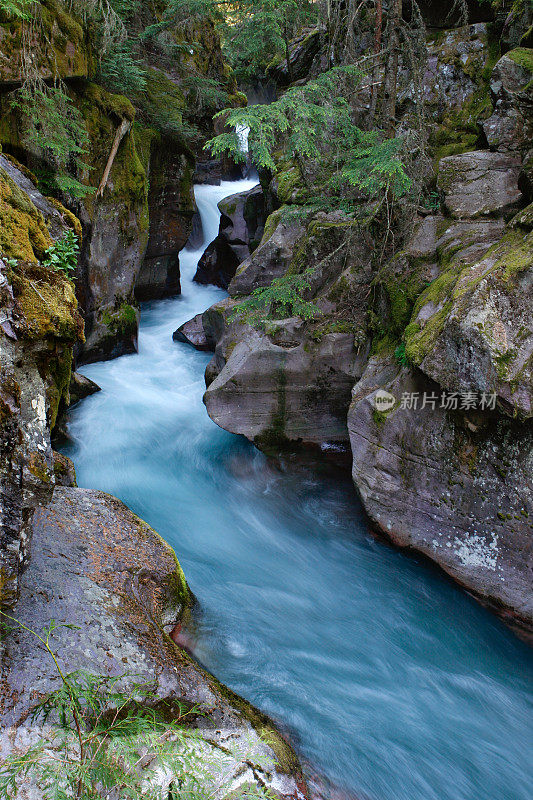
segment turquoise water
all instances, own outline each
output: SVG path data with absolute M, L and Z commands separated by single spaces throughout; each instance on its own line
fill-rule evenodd
M 99 488 L 117 495 L 172 543 L 201 606 L 194 654 L 222 680 L 289 728 L 301 752 L 329 777 L 361 798 L 373 800 L 530 800 L 533 786 L 531 692 L 533 669 L 530 653 L 502 624 L 434 570 L 374 540 L 367 531 L 361 510 L 348 479 L 270 462 L 246 442 L 217 428 L 208 418 L 202 403 L 204 369 L 209 357 L 171 339 L 173 329 L 224 295 L 221 291 L 190 282 L 201 251 L 181 253 L 183 297 L 143 306 L 138 354 L 81 368 L 104 389 L 72 409 L 70 428 L 73 441 L 65 450 L 75 461 L 80 486 Z M 252 183 L 196 188 L 206 242 L 215 236 L 218 223 L 217 200 Z

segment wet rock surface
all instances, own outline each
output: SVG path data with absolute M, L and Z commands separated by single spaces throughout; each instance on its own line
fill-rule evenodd
M 107 675 L 123 675 L 125 671 L 153 684 L 155 696 L 190 707 L 197 704 L 205 712 L 192 723 L 203 739 L 199 752 L 209 760 L 214 797 L 260 785 L 285 798 L 305 798 L 305 784 L 293 753 L 265 716 L 220 685 L 168 636 L 193 600 L 172 550 L 157 534 L 116 499 L 97 491 L 57 487 L 51 504 L 37 511 L 32 526 L 32 558 L 21 578 L 19 600 L 16 607 L 17 620 L 39 631 L 51 619 L 80 627 L 64 631 L 64 640 L 58 640 L 61 664 L 66 672 L 81 668 Z M 34 640 L 18 629 L 6 637 L 2 659 L 4 687 L 1 713 L 4 733 L 0 741 L 3 756 L 32 741 L 32 730 L 26 716 L 39 698 L 59 685 L 49 654 L 37 648 Z M 30 798 L 31 787 L 21 788 L 17 797 Z M 265 768 L 265 758 L 272 759 Z
M 530 634 L 533 621 L 533 605 L 531 601 L 531 522 L 532 494 L 530 476 L 533 469 L 533 429 L 530 423 L 518 423 L 495 413 L 454 414 L 441 408 L 439 387 L 421 375 L 402 370 L 394 362 L 375 359 L 370 362 L 361 381 L 355 385 L 348 420 L 353 458 L 354 481 L 372 523 L 396 544 L 422 552 L 522 632 Z M 400 401 L 404 393 L 438 398 L 434 409 L 430 402 L 423 409 L 421 399 L 416 409 L 401 408 Z M 375 408 L 375 392 L 380 389 L 390 392 L 396 400 L 394 407 L 385 414 Z
M 205 332 L 202 321 L 202 314 L 199 314 L 190 320 L 182 324 L 173 334 L 173 340 L 189 344 L 201 351 L 212 351 L 214 348 L 214 342 L 208 339 Z
M 69 386 L 70 404 L 71 406 L 88 396 L 102 390 L 95 382 L 81 374 L 76 372 L 72 372 Z
M 200 260 L 194 279 L 197 283 L 218 285 L 222 289 L 227 289 L 239 265 L 249 257 L 259 244 L 263 235 L 265 219 L 265 205 L 262 187 L 258 186 L 249 191 L 229 196 L 218 203 L 221 214 L 220 224 L 218 236 L 208 247 Z

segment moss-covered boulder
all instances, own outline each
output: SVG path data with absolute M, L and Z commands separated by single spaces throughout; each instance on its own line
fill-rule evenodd
M 204 399 L 209 415 L 223 428 L 246 436 L 262 449 L 272 452 L 281 447 L 328 446 L 339 454 L 345 453 L 347 442 L 346 415 L 353 381 L 361 372 L 368 354 L 367 303 L 371 274 L 368 244 L 355 221 L 342 213 L 325 214 L 291 206 L 282 208 L 268 218 L 261 244 L 238 270 L 229 287 L 231 299 L 218 304 L 203 315 L 203 326 L 207 339 L 216 343 L 215 354 L 206 371 L 207 390 Z M 291 287 L 298 276 L 305 276 L 301 295 L 310 314 L 302 317 L 291 314 L 291 302 L 283 303 L 291 294 Z M 253 306 L 262 291 L 273 291 L 263 309 L 254 315 Z
M 533 311 L 533 235 L 517 229 L 508 233 L 478 260 L 464 264 L 459 250 L 448 269 L 418 299 L 413 321 L 406 330 L 406 352 L 409 358 L 444 389 L 457 392 L 495 393 L 502 408 L 511 415 L 531 416 L 533 412 Z
M 494 106 L 493 114 L 483 122 L 483 129 L 490 148 L 502 152 L 515 152 L 526 156 L 533 139 L 533 49 L 516 48 L 505 55 L 498 61 L 493 70 L 490 83 Z

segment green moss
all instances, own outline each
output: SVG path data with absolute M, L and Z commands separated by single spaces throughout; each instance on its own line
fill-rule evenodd
M 433 346 L 444 325 L 452 306 L 451 302 L 446 304 L 427 321 L 422 329 L 418 321 L 411 322 L 407 327 L 404 334 L 405 342 L 405 353 L 408 360 L 415 365 L 419 365 Z
M 150 137 L 148 131 L 139 127 L 129 131 L 122 140 L 116 155 L 105 191 L 105 200 L 108 205 L 118 212 L 122 236 L 126 243 L 148 235 L 149 220 L 148 203 L 148 181 L 146 175 L 147 159 L 144 165 L 137 151 L 136 140 L 140 140 L 143 146 L 147 144 Z M 132 120 L 135 113 L 133 106 L 127 98 L 109 93 L 101 87 L 88 83 L 77 98 L 77 103 L 83 115 L 91 143 L 90 150 L 91 164 L 90 179 L 96 187 L 99 184 L 115 137 L 117 127 L 124 118 Z M 96 214 L 96 205 L 99 201 L 94 195 L 90 195 L 83 201 L 91 217 Z
M 72 284 L 61 274 L 31 262 L 20 262 L 10 272 L 9 277 L 13 290 L 22 329 L 26 337 L 42 339 L 51 337 L 68 342 L 83 341 L 83 323 L 77 311 L 77 303 Z
M 466 297 L 471 295 L 481 281 L 489 279 L 503 285 L 513 281 L 520 274 L 531 267 L 533 260 L 533 233 L 525 235 L 519 230 L 510 231 L 495 245 L 488 249 L 485 255 L 487 266 L 486 270 L 476 271 L 475 277 L 470 277 L 471 265 L 464 266 L 452 257 L 450 266 L 420 295 L 414 307 L 412 321 L 405 329 L 406 357 L 418 366 L 431 349 L 444 326 L 448 315 L 453 307 L 457 307 Z M 422 325 L 416 319 L 421 308 L 429 302 L 440 308 Z M 502 357 L 505 361 L 512 355 Z
M 532 73 L 533 73 L 533 48 L 518 47 L 510 51 L 505 55 L 515 63 Z
M 372 412 L 372 418 L 377 427 L 381 427 L 385 423 L 387 418 L 387 414 L 373 407 Z
M 457 61 L 456 66 L 464 71 L 476 85 L 473 94 L 462 103 L 447 112 L 437 130 L 431 134 L 430 145 L 433 149 L 436 165 L 440 159 L 450 155 L 455 155 L 475 150 L 480 140 L 479 122 L 487 118 L 492 112 L 492 104 L 489 85 L 491 73 L 501 54 L 499 40 L 491 31 L 486 43 L 487 55 L 485 60 L 481 61 L 477 54 L 469 58 L 465 65 L 461 60 Z
M 263 235 L 261 241 L 261 245 L 270 239 L 279 225 L 281 221 L 282 212 L 284 207 L 283 207 L 270 214 L 266 221 Z
M 11 257 L 28 261 L 37 261 L 53 243 L 42 215 L 33 204 L 29 197 L 12 179 L 4 170 L 0 167 L 0 253 L 7 257 Z
M 300 202 L 305 199 L 305 193 L 300 169 L 296 165 L 292 165 L 276 174 L 277 184 L 277 188 L 276 192 L 279 200 L 282 204 L 287 203 L 295 203 Z
M 45 198 L 58 210 L 62 217 L 64 222 L 73 230 L 77 237 L 80 247 L 82 243 L 82 226 L 80 220 L 56 198 L 52 197 Z
M 73 351 L 71 347 L 63 349 L 48 364 L 47 374 L 52 380 L 48 387 L 47 393 L 47 397 L 49 405 L 49 419 L 50 429 L 53 430 L 56 422 L 59 409 L 62 401 L 67 405 L 69 401 L 69 388 L 72 369 Z
M 137 312 L 135 308 L 127 303 L 122 303 L 112 312 L 105 310 L 101 317 L 102 322 L 108 327 L 110 332 L 114 337 L 125 338 L 136 335 L 137 330 Z

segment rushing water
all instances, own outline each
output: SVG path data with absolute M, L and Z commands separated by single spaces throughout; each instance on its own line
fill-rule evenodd
M 183 296 L 143 306 L 138 354 L 82 369 L 104 389 L 71 411 L 72 444 L 64 449 L 75 460 L 79 485 L 103 489 L 120 497 L 173 545 L 202 608 L 197 630 L 196 656 L 222 680 L 291 729 L 303 753 L 334 781 L 370 800 L 530 800 L 533 783 L 531 705 L 532 666 L 528 650 L 494 618 L 436 572 L 371 538 L 348 480 L 289 467 L 281 471 L 242 439 L 218 429 L 208 418 L 202 403 L 204 369 L 209 357 L 171 339 L 174 328 L 223 296 L 220 290 L 191 283 L 201 250 L 181 253 Z M 219 215 L 215 204 L 227 194 L 252 187 L 251 181 L 196 187 L 206 245 L 217 233 Z

